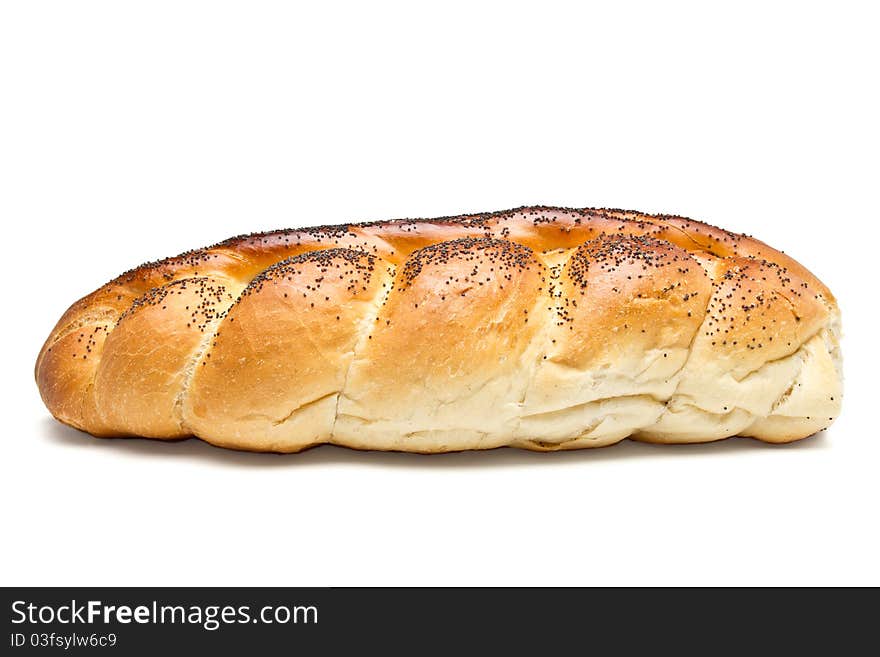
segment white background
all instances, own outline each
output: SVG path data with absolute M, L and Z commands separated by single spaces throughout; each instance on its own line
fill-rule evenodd
M 712 3 L 578 3 L 534 2 L 352 3 L 154 2 L 5 2 L 0 10 L 0 216 L 5 227 L 3 329 L 0 583 L 8 585 L 713 584 L 880 584 L 878 517 L 880 439 L 876 434 L 876 270 L 878 255 L 878 18 L 869 3 L 739 2 L 723 11 Z M 844 314 L 846 393 L 843 415 L 830 431 L 798 444 L 778 448 L 743 439 L 687 448 L 627 444 L 579 453 L 535 454 L 509 450 L 439 456 L 363 453 L 328 447 L 290 456 L 235 453 L 192 441 L 96 440 L 53 421 L 40 401 L 31 370 L 41 343 L 68 304 L 133 265 L 249 231 L 313 224 L 492 210 L 532 203 L 618 207 L 678 213 L 757 236 L 804 262 L 835 291 Z

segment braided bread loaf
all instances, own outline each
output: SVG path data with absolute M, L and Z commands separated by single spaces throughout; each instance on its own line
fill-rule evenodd
M 680 217 L 613 210 L 531 208 L 431 220 L 402 220 L 289 230 L 243 236 L 131 270 L 74 304 L 61 318 L 37 358 L 36 379 L 45 404 L 57 419 L 98 436 L 195 437 L 229 448 L 288 452 L 327 442 L 359 448 L 432 452 L 514 446 L 545 451 L 607 445 L 627 437 L 656 442 L 705 442 L 739 434 L 779 443 L 803 438 L 829 425 L 841 408 L 839 312 L 831 292 L 798 262 L 758 241 Z

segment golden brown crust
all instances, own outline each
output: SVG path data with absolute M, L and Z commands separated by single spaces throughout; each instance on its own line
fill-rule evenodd
M 528 247 L 509 241 L 482 237 L 442 241 L 415 251 L 398 270 L 393 289 L 379 309 L 353 364 L 339 404 L 335 441 L 358 447 L 444 451 L 503 445 L 515 426 L 526 380 L 518 374 L 536 359 L 530 348 L 540 324 L 529 319 L 539 305 L 548 280 L 546 268 Z
M 138 298 L 120 318 L 105 344 L 104 354 L 96 374 L 95 397 L 105 423 L 118 434 L 162 438 L 178 438 L 190 435 L 183 422 L 180 401 L 189 382 L 189 368 L 206 341 L 211 340 L 216 330 L 216 323 L 242 290 L 235 280 L 220 276 L 199 276 L 178 280 L 153 289 Z
M 351 329 L 360 323 L 382 287 L 390 281 L 388 264 L 377 257 L 357 250 L 335 248 L 303 254 L 275 264 L 254 279 L 224 316 L 205 352 L 196 360 L 191 384 L 185 401 L 184 418 L 188 430 L 216 444 L 234 446 L 247 442 L 251 447 L 275 451 L 294 451 L 331 438 L 340 391 L 353 356 L 358 333 Z M 253 392 L 246 396 L 229 395 L 229 390 L 238 388 Z
M 608 444 L 627 436 L 662 442 L 692 442 L 742 434 L 772 441 L 797 440 L 830 424 L 840 407 L 839 313 L 830 291 L 798 262 L 758 241 L 681 217 L 612 210 L 535 207 L 430 220 L 399 220 L 248 234 L 131 270 L 71 306 L 48 337 L 36 363 L 36 380 L 47 407 L 59 420 L 98 435 L 140 435 L 170 439 L 194 434 L 221 445 L 291 452 L 324 440 L 359 447 L 433 452 L 510 444 L 544 450 Z

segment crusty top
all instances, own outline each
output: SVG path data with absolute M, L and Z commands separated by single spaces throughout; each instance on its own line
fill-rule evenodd
M 478 298 L 484 286 L 503 296 L 505 283 L 530 298 L 520 310 L 523 327 L 529 322 L 529 303 L 546 295 L 548 347 L 542 357 L 580 367 L 595 360 L 602 347 L 590 341 L 613 323 L 615 332 L 649 335 L 654 318 L 644 310 L 651 298 L 675 296 L 674 306 L 664 305 L 663 313 L 681 312 L 682 321 L 694 324 L 682 348 L 703 351 L 705 359 L 729 362 L 742 377 L 768 362 L 791 355 L 837 315 L 836 301 L 826 286 L 793 259 L 755 239 L 678 216 L 645 214 L 615 209 L 577 209 L 534 206 L 503 211 L 430 219 L 406 219 L 282 230 L 244 235 L 129 270 L 71 306 L 55 326 L 39 355 L 35 374 L 44 400 L 56 418 L 97 435 L 133 432 L 109 407 L 125 405 L 115 398 L 102 407 L 99 377 L 123 376 L 131 364 L 117 357 L 98 369 L 108 340 L 129 355 L 135 343 L 113 335 L 116 327 L 142 322 L 134 336 L 153 329 L 163 315 L 144 313 L 143 308 L 180 314 L 193 334 L 184 359 L 167 366 L 180 369 L 180 379 L 166 397 L 172 415 L 136 433 L 159 435 L 191 435 L 193 431 L 180 416 L 196 363 L 206 363 L 221 326 L 232 320 L 237 305 L 267 283 L 308 267 L 322 275 L 296 289 L 297 303 L 313 308 L 338 297 L 322 276 L 338 276 L 347 291 L 362 294 L 365 305 L 403 304 L 408 290 L 430 271 L 432 276 L 411 299 L 433 297 L 405 311 L 415 317 L 452 302 L 451 289 L 459 299 Z M 591 334 L 580 331 L 573 342 L 576 321 L 592 322 Z M 620 343 L 623 351 L 640 342 L 636 336 Z M 330 309 L 322 321 L 329 321 L 339 313 Z M 367 329 L 369 341 L 380 329 L 374 326 Z

